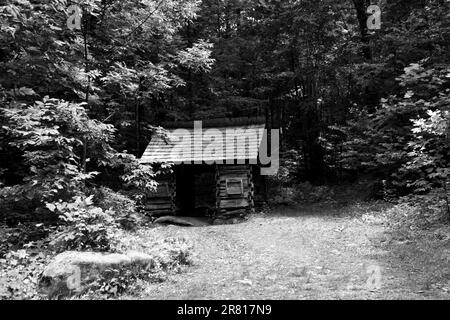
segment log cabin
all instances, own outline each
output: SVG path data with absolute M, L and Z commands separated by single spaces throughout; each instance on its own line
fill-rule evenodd
M 258 119 L 235 119 L 226 121 L 220 120 L 184 123 L 166 124 L 167 136 L 153 136 L 140 160 L 141 164 L 173 163 L 172 172 L 157 177 L 158 186 L 156 191 L 148 194 L 144 208 L 148 215 L 155 217 L 166 215 L 189 216 L 206 216 L 218 221 L 243 218 L 254 210 L 255 204 L 263 203 L 265 198 L 265 177 L 261 175 L 261 167 L 258 161 L 259 151 L 266 133 L 264 120 Z

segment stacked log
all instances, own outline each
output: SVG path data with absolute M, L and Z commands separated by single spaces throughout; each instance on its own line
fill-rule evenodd
M 166 177 L 168 178 L 158 180 L 158 186 L 156 191 L 147 194 L 147 199 L 146 203 L 142 208 L 148 216 L 155 217 L 159 217 L 167 215 L 172 215 L 175 211 L 175 200 L 176 192 L 175 181 L 173 177 Z
M 252 171 L 253 193 L 253 203 L 256 208 L 260 208 L 265 206 L 267 201 L 266 196 L 267 192 L 266 191 L 266 182 L 264 176 L 261 176 L 257 170 L 259 170 L 259 168 L 254 168 L 253 173 Z
M 216 175 L 216 213 L 215 218 L 221 220 L 225 220 L 245 217 L 253 208 L 253 183 L 250 165 L 223 165 L 217 166 Z
M 211 171 L 199 173 L 194 177 L 195 199 L 195 212 L 191 215 L 196 215 L 209 216 L 212 212 L 213 218 L 224 223 L 228 223 L 237 219 L 242 219 L 250 213 L 254 211 L 255 201 L 258 192 L 256 192 L 253 170 L 251 165 L 215 165 L 215 173 Z M 177 212 L 176 203 L 176 189 L 177 191 L 175 175 L 157 179 L 159 184 L 156 191 L 148 194 L 146 203 L 142 208 L 148 216 L 157 217 L 173 215 Z

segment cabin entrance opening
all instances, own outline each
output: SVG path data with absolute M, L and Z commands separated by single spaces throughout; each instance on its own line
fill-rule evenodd
M 176 194 L 176 215 L 183 216 L 207 216 L 214 213 L 216 202 L 216 191 L 215 166 L 201 165 L 180 165 L 175 168 Z

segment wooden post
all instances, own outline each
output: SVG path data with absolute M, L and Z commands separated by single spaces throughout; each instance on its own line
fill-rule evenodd
M 170 182 L 171 196 L 171 210 L 173 215 L 176 215 L 176 202 L 175 204 L 176 198 L 176 184 L 175 173 L 174 173 L 171 178 Z
M 254 184 L 253 179 L 252 166 L 250 166 L 249 169 L 248 174 L 249 192 L 248 197 L 250 205 L 250 212 L 253 213 L 254 213 Z
M 221 199 L 220 192 L 220 176 L 219 167 L 216 163 L 215 167 L 215 171 L 216 189 L 216 204 L 215 209 L 214 216 L 215 218 L 218 214 L 220 209 L 220 197 Z

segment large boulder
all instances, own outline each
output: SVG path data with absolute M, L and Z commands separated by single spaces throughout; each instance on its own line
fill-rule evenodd
M 40 278 L 39 285 L 39 291 L 51 298 L 55 298 L 79 294 L 88 288 L 90 284 L 101 277 L 106 270 L 128 268 L 140 268 L 144 270 L 154 267 L 155 261 L 152 256 L 144 253 L 132 251 L 123 254 L 113 253 L 83 252 L 67 251 L 56 256 L 52 262 L 45 268 Z

